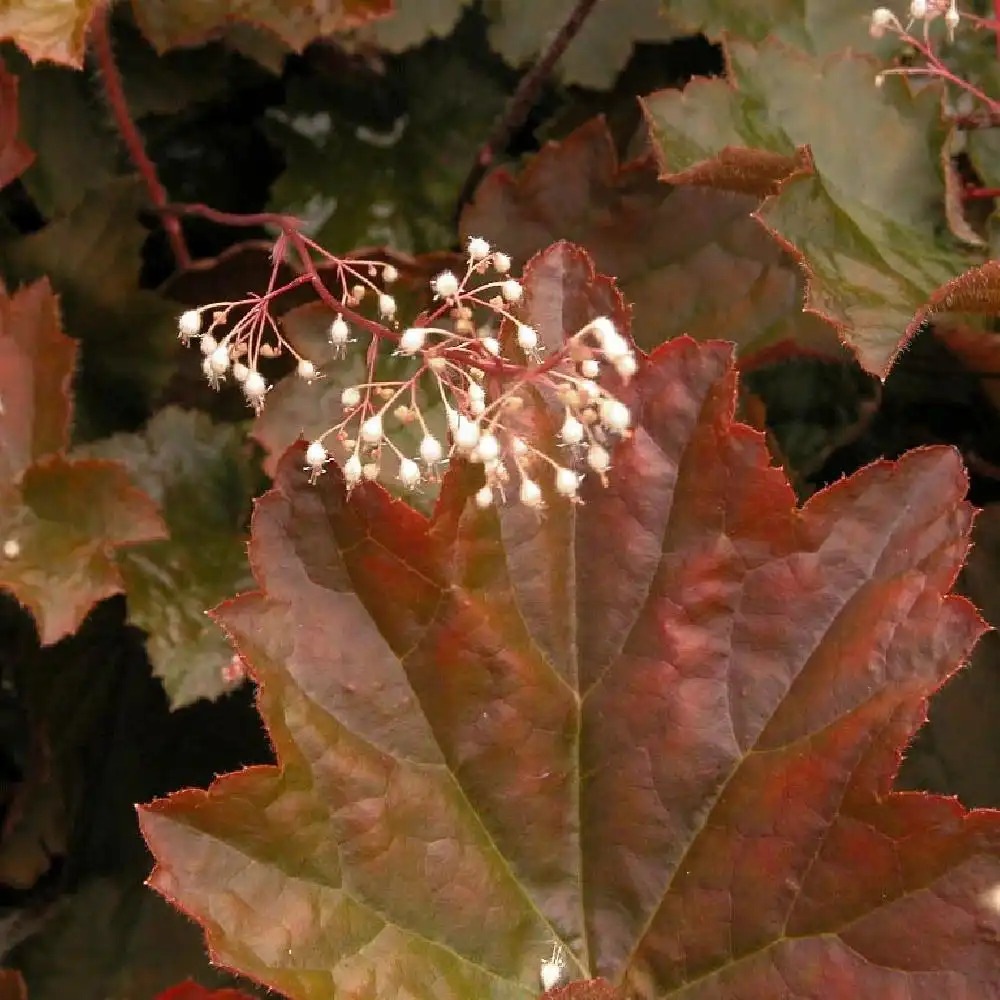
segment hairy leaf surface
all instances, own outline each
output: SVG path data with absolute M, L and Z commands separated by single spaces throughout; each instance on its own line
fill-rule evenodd
M 1000 815 L 963 811 L 955 800 L 890 791 L 901 750 L 924 718 L 926 698 L 967 654 L 984 626 L 970 603 L 948 594 L 966 552 L 972 515 L 960 460 L 950 448 L 928 448 L 872 466 L 814 496 L 801 510 L 757 432 L 733 422 L 735 375 L 729 345 L 677 338 L 646 359 L 625 394 L 638 426 L 616 452 L 607 489 L 588 480 L 582 506 L 562 505 L 551 495 L 544 517 L 516 506 L 480 512 L 470 500 L 476 477 L 456 465 L 430 522 L 371 483 L 347 496 L 335 470 L 309 487 L 300 447 L 289 452 L 254 515 L 250 558 L 261 591 L 230 600 L 215 612 L 260 682 L 259 704 L 281 763 L 221 776 L 208 791 L 187 790 L 141 808 L 141 824 L 158 863 L 151 884 L 204 924 L 214 958 L 296 998 L 420 996 L 524 999 L 539 994 L 539 966 L 561 941 L 573 979 L 602 977 L 632 996 L 748 1000 L 785 995 L 814 1000 L 945 1000 L 990 995 L 999 984 Z M 582 254 L 560 246 L 535 261 L 525 278 L 527 307 L 548 324 L 543 340 L 576 329 L 581 314 L 609 306 L 610 280 L 596 277 Z M 540 412 L 537 432 L 552 433 L 559 414 Z
M 736 190 L 755 185 L 762 195 L 781 189 L 767 200 L 757 215 L 801 260 L 807 274 L 807 307 L 834 323 L 868 370 L 883 377 L 920 322 L 918 314 L 934 291 L 981 259 L 960 249 L 947 235 L 939 154 L 945 137 L 938 90 L 931 86 L 916 94 L 896 76 L 875 87 L 876 61 L 850 52 L 820 60 L 772 39 L 757 46 L 734 39 L 726 44 L 733 81 L 694 81 L 682 91 L 661 91 L 643 101 L 654 134 L 666 178 Z M 875 142 L 870 157 L 859 153 Z

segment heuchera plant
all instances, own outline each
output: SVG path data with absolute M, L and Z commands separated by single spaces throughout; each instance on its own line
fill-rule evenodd
M 148 885 L 199 925 L 212 963 L 291 999 L 634 1000 L 964 1000 L 1000 996 L 1000 812 L 893 785 L 932 696 L 969 658 L 987 623 L 954 587 L 968 556 L 975 513 L 960 452 L 927 444 L 795 492 L 761 400 L 746 391 L 742 376 L 797 357 L 843 366 L 849 354 L 879 385 L 926 322 L 971 368 L 986 367 L 998 299 L 990 229 L 968 206 L 994 197 L 973 136 L 998 122 L 996 70 L 971 38 L 994 40 L 997 21 L 941 0 L 892 9 L 772 3 L 766 32 L 755 4 L 677 2 L 656 23 L 617 29 L 624 49 L 674 23 L 724 38 L 725 75 L 646 95 L 629 156 L 600 117 L 543 147 L 523 171 L 491 170 L 569 44 L 584 41 L 594 0 L 579 0 L 563 18 L 460 186 L 457 250 L 412 255 L 397 248 L 330 250 L 287 205 L 249 213 L 171 200 L 130 108 L 104 4 L 14 5 L 0 14 L 0 31 L 32 58 L 78 65 L 91 45 L 114 119 L 172 257 L 168 332 L 213 404 L 232 395 L 254 419 L 247 429 L 174 405 L 150 405 L 141 425 L 73 436 L 77 344 L 62 331 L 94 263 L 67 264 L 57 249 L 69 232 L 109 232 L 103 202 L 27 179 L 35 152 L 21 135 L 17 77 L 0 74 L 0 184 L 19 185 L 55 218 L 12 241 L 0 310 L 0 582 L 32 615 L 44 648 L 76 633 L 96 603 L 119 592 L 175 707 L 212 697 L 249 677 L 275 758 L 140 804 L 137 820 L 155 863 Z M 283 54 L 336 32 L 367 54 L 393 16 L 404 26 L 387 48 L 452 27 L 404 2 L 280 3 L 252 0 L 239 15 Z M 233 20 L 227 4 L 135 3 L 135 24 L 159 50 L 217 40 Z M 191 251 L 191 227 L 202 222 L 271 234 L 203 262 Z M 167 299 L 139 287 L 137 268 L 128 306 L 160 331 Z M 158 1000 L 236 1000 L 247 993 L 183 981 Z M 490 15 L 493 43 L 506 54 L 521 5 L 509 0 Z M 257 487 L 249 438 L 261 445 L 270 486 L 255 502 L 244 550 L 245 496 Z M 40 824 L 25 780 L 3 834 Z M 45 718 L 36 725 L 35 782 L 58 734 Z M 119 178 L 107 188 L 134 224 L 137 187 Z M 28 997 L 21 974 L 3 970 L 0 997 Z M 861 163 L 858 145 L 876 134 L 885 142 Z M 84 338 L 82 387 L 99 338 Z

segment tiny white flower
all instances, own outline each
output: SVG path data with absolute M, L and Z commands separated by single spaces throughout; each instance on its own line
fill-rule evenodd
M 400 338 L 397 349 L 397 353 L 403 355 L 412 355 L 418 352 L 423 348 L 426 338 L 426 334 L 424 329 L 417 327 L 412 327 L 405 330 Z
M 580 443 L 584 437 L 584 428 L 581 422 L 575 417 L 567 411 L 564 422 L 560 431 L 560 435 L 564 443 L 572 446 Z
M 495 270 L 500 274 L 505 274 L 509 272 L 512 264 L 511 258 L 506 253 L 496 252 L 493 257 L 493 265 Z
M 606 449 L 597 444 L 591 444 L 588 450 L 587 457 L 587 463 L 595 472 L 602 473 L 606 472 L 610 465 L 610 456 Z
M 350 330 L 347 322 L 343 319 L 342 315 L 338 315 L 331 324 L 328 336 L 329 342 L 336 347 L 345 347 L 349 341 L 349 336 Z
M 600 405 L 600 415 L 601 423 L 609 430 L 615 433 L 621 433 L 629 428 L 631 420 L 631 415 L 627 405 L 616 399 L 603 399 Z
M 262 375 L 255 370 L 250 370 L 243 384 L 243 391 L 247 400 L 259 415 L 268 389 L 266 381 Z
M 442 298 L 447 299 L 455 297 L 458 293 L 459 289 L 459 282 L 456 276 L 450 270 L 445 270 L 438 274 L 431 282 L 432 288 L 436 295 Z
M 400 461 L 399 476 L 399 480 L 406 488 L 411 488 L 415 486 L 420 482 L 421 476 L 421 472 L 419 467 L 416 462 L 409 458 L 404 458 Z
M 468 240 L 467 249 L 469 257 L 474 263 L 482 260 L 489 256 L 491 249 L 490 244 L 484 239 L 477 237 L 473 237 Z
M 556 490 L 560 495 L 567 497 L 575 497 L 579 486 L 579 475 L 573 470 L 566 468 L 559 468 L 556 474 L 555 482 Z
M 209 334 L 203 334 L 200 339 L 200 348 L 203 355 L 210 356 L 214 353 L 218 346 L 218 344 L 214 337 Z
M 319 440 L 313 440 L 307 448 L 305 457 L 307 471 L 310 471 L 312 480 L 315 481 L 316 476 L 322 472 L 323 468 L 329 457 L 327 450 Z
M 361 480 L 363 473 L 361 461 L 356 452 L 348 458 L 343 467 L 343 473 L 346 481 L 349 486 L 355 485 Z
M 495 357 L 499 356 L 500 350 L 499 342 L 493 337 L 487 336 L 480 341 L 487 352 L 491 355 Z
M 178 330 L 180 338 L 186 342 L 186 341 L 200 333 L 202 321 L 200 311 L 191 309 L 182 313 L 178 319 Z
M 370 444 L 377 444 L 383 438 L 383 423 L 381 414 L 375 414 L 363 423 L 361 429 L 361 437 L 364 442 Z
M 388 285 L 393 283 L 399 278 L 399 273 L 396 267 L 390 264 L 388 264 L 383 267 L 382 276 L 383 282 Z
M 420 446 L 420 457 L 428 466 L 432 466 L 437 462 L 441 460 L 443 453 L 441 443 L 433 436 L 428 434 L 423 437 Z
M 381 293 L 378 299 L 378 306 L 380 314 L 383 318 L 391 319 L 395 316 L 397 309 L 397 303 L 393 296 L 386 293 Z
M 617 374 L 627 383 L 634 376 L 637 370 L 637 363 L 634 355 L 631 351 L 617 360 L 614 364 Z
M 519 494 L 521 502 L 526 506 L 534 508 L 541 506 L 542 502 L 542 496 L 541 489 L 535 481 L 526 477 L 522 477 Z
M 352 409 L 360 403 L 361 399 L 361 392 L 355 387 L 348 387 L 343 390 L 341 394 L 341 400 L 342 406 L 346 409 Z
M 236 381 L 241 384 L 245 382 L 250 370 L 245 364 L 239 361 L 233 362 L 232 373 Z
M 479 462 L 486 463 L 494 461 L 498 458 L 500 449 L 499 443 L 496 436 L 488 432 L 481 435 L 476 446 L 476 450 Z
M 519 324 L 517 335 L 517 341 L 519 346 L 525 351 L 530 353 L 537 347 L 538 341 L 538 336 L 535 329 L 527 325 Z
M 4 540 L 2 547 L 2 552 L 4 557 L 11 560 L 16 559 L 21 555 L 21 546 L 19 541 L 15 538 L 11 537 Z
M 475 498 L 475 502 L 480 509 L 485 509 L 491 506 L 493 502 L 493 492 L 491 487 L 487 485 L 477 491 Z
M 508 279 L 501 284 L 501 293 L 504 300 L 510 303 L 516 303 L 520 301 L 523 295 L 523 289 L 520 283 L 514 279 Z
M 587 358 L 581 362 L 580 367 L 581 374 L 588 379 L 594 379 L 599 375 L 600 369 L 599 362 L 593 358 Z
M 223 345 L 218 345 L 209 357 L 212 370 L 216 375 L 222 375 L 228 370 L 230 363 L 229 348 Z
M 454 434 L 456 447 L 462 452 L 470 452 L 479 442 L 481 432 L 478 422 L 471 421 L 464 416 L 460 416 Z
M 309 383 L 317 377 L 317 371 L 314 364 L 309 359 L 300 359 L 297 365 L 297 372 L 298 376 Z

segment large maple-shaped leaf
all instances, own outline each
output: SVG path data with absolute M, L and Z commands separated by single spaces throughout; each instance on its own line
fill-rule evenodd
M 767 200 L 757 216 L 800 257 L 807 273 L 807 307 L 836 324 L 867 370 L 883 376 L 920 322 L 919 312 L 935 291 L 981 259 L 959 248 L 947 234 L 940 157 L 945 136 L 939 90 L 930 86 L 915 94 L 904 80 L 891 76 L 880 89 L 874 85 L 878 64 L 869 57 L 848 53 L 821 60 L 772 40 L 756 46 L 736 39 L 726 42 L 732 80 L 695 81 L 681 91 L 661 91 L 643 102 L 667 178 L 737 190 L 781 191 Z
M 46 280 L 42 280 L 10 297 L 0 288 L 0 539 L 4 543 L 0 564 L 0 582 L 34 613 L 43 643 L 52 643 L 75 630 L 94 603 L 123 589 L 114 554 L 115 548 L 162 537 L 164 528 L 154 502 L 130 483 L 124 467 L 117 463 L 65 458 L 71 415 L 70 382 L 76 355 L 74 343 L 62 333 L 57 302 Z
M 148 650 L 155 674 L 161 678 L 174 709 L 203 697 L 214 698 L 230 688 L 224 675 L 232 654 L 222 632 L 204 613 L 230 594 L 246 589 L 252 584 L 245 548 L 246 523 L 255 484 L 252 465 L 244 441 L 244 430 L 237 426 L 215 426 L 207 416 L 170 407 L 160 411 L 142 434 L 117 435 L 86 448 L 87 455 L 120 461 L 137 484 L 161 506 L 169 531 L 169 539 L 134 547 L 119 554 L 118 565 L 125 583 L 130 619 L 149 634 Z
M 800 510 L 758 433 L 733 421 L 735 375 L 729 345 L 677 338 L 643 360 L 626 396 L 635 416 L 635 436 L 617 449 L 607 488 L 588 480 L 582 507 L 550 502 L 543 517 L 517 506 L 480 512 L 470 500 L 475 481 L 465 468 L 452 469 L 430 522 L 371 483 L 346 496 L 335 470 L 309 487 L 300 448 L 291 450 L 255 512 L 250 557 L 261 591 L 235 598 L 216 611 L 260 682 L 259 701 L 280 765 L 245 770 L 141 808 L 141 824 L 157 861 L 151 884 L 202 923 L 214 958 L 300 1000 L 341 997 L 527 998 L 539 995 L 539 968 L 561 941 L 572 979 L 602 977 L 631 997 L 836 1000 L 940 1000 L 992 996 L 1000 986 L 1000 814 L 963 811 L 955 800 L 890 791 L 901 749 L 924 718 L 926 698 L 967 654 L 983 626 L 971 604 L 948 593 L 967 549 L 971 514 L 961 462 L 950 448 L 929 448 L 872 466 L 816 495 Z M 607 298 L 609 283 L 560 247 L 561 272 L 546 255 L 525 278 L 528 295 L 546 304 L 550 338 Z
M 723 337 L 736 343 L 744 364 L 766 350 L 789 349 L 836 357 L 846 356 L 832 326 L 813 314 L 803 312 L 803 279 L 794 259 L 750 217 L 760 200 L 752 195 L 697 186 L 675 186 L 659 180 L 657 166 L 650 156 L 620 165 L 604 119 L 594 118 L 560 142 L 549 142 L 517 177 L 500 169 L 486 179 L 461 217 L 462 235 L 486 237 L 521 265 L 554 240 L 567 239 L 586 247 L 602 272 L 615 274 L 634 309 L 634 336 L 645 350 L 684 332 L 700 340 Z

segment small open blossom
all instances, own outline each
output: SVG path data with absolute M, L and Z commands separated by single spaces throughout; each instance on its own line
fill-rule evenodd
M 490 244 L 484 239 L 477 237 L 473 237 L 468 240 L 467 250 L 470 260 L 477 262 L 483 260 L 488 257 L 491 251 Z

